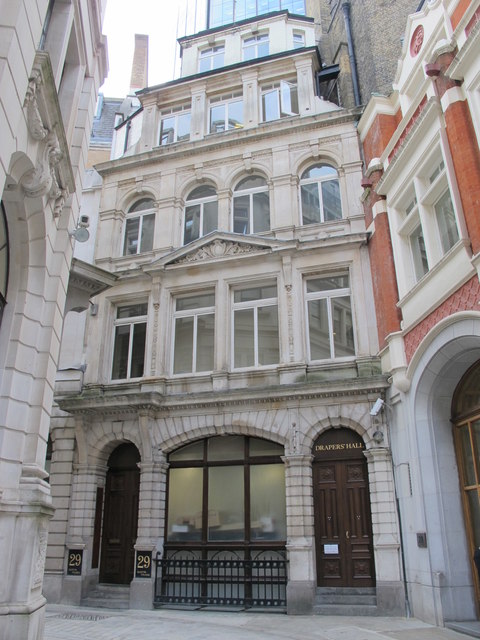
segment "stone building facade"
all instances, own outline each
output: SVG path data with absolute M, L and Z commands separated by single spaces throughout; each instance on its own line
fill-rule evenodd
M 51 408 L 64 314 L 72 309 L 87 308 L 89 298 L 106 285 L 99 270 L 78 261 L 71 267 L 73 236 L 78 220 L 83 171 L 97 92 L 106 74 L 106 43 L 100 31 L 105 2 L 94 0 L 61 2 L 6 0 L 0 3 L 0 34 L 2 45 L 0 56 L 0 186 L 0 524 L 2 580 L 0 590 L 0 637 L 10 640 L 41 638 L 45 603 L 42 590 L 48 526 L 53 513 L 52 499 L 45 466 Z
M 479 617 L 480 591 L 475 556 L 480 543 L 480 516 L 478 428 L 479 306 L 478 254 L 479 250 L 478 204 L 480 191 L 479 100 L 480 4 L 476 2 L 432 0 L 408 19 L 404 44 L 392 94 L 387 98 L 377 96 L 371 99 L 358 125 L 366 163 L 363 198 L 370 235 L 369 243 L 376 302 L 382 370 L 392 377 L 386 407 L 389 422 L 403 533 L 406 579 L 413 614 L 440 625 Z

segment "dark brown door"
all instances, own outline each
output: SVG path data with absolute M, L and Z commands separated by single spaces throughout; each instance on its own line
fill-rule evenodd
M 318 586 L 347 587 L 374 587 L 375 579 L 367 466 L 363 453 L 364 444 L 356 434 L 345 429 L 339 429 L 322 435 L 314 447 L 315 460 L 313 466 L 317 576 Z
M 140 473 L 137 464 L 139 460 L 138 450 L 132 445 L 126 444 L 119 447 L 115 450 L 110 458 L 106 482 L 102 540 L 102 544 L 99 581 L 105 583 L 126 584 L 130 583 L 133 577 L 134 561 L 134 547 L 137 531 L 139 484 Z

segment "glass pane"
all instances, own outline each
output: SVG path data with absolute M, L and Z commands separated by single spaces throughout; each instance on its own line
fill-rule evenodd
M 136 202 L 130 207 L 129 212 L 136 212 L 151 209 L 154 207 L 154 200 L 150 198 L 144 198 Z
M 215 188 L 209 185 L 201 185 L 193 190 L 187 197 L 187 201 L 206 198 L 209 197 L 215 197 L 216 193 Z
M 141 304 L 131 305 L 126 306 L 118 307 L 117 312 L 117 319 L 129 318 L 143 316 L 147 314 L 147 306 L 146 302 Z
M 204 52 L 201 52 L 200 56 L 199 71 L 200 73 L 203 72 L 207 71 L 211 69 L 211 56 L 209 55 L 204 55 L 203 56 Z
M 213 69 L 217 69 L 223 66 L 224 64 L 224 48 L 222 47 L 216 47 L 212 62 L 212 67 Z
M 142 230 L 140 251 L 142 252 L 151 251 L 153 247 L 153 239 L 155 219 L 155 214 L 143 216 Z
M 262 41 L 257 42 L 257 57 L 269 56 L 269 43 L 268 38 L 266 35 L 264 40 L 262 37 Z
M 422 228 L 420 224 L 410 236 L 410 243 L 413 261 L 416 280 L 420 280 L 429 270 Z
M 263 193 L 253 193 L 253 224 L 254 226 L 253 233 L 258 233 L 270 230 L 269 200 L 269 195 L 267 191 Z
M 229 435 L 225 436 L 212 437 L 208 441 L 208 458 L 209 462 L 214 461 L 239 460 L 243 460 L 245 455 L 244 453 L 245 441 L 244 436 L 234 436 Z
M 168 529 L 167 536 L 169 541 L 184 541 L 201 540 L 202 534 L 202 518 L 203 468 L 186 468 L 182 469 L 169 469 L 168 509 Z
M 463 462 L 463 480 L 464 486 L 472 486 L 476 484 L 476 479 L 473 456 L 468 425 L 464 425 L 458 428 L 459 436 L 459 443 L 462 451 L 461 458 Z
M 225 130 L 225 105 L 221 104 L 223 105 L 213 106 L 210 109 L 210 132 L 213 133 L 217 132 L 221 132 Z
M 310 340 L 310 358 L 313 360 L 319 360 L 331 357 L 328 321 L 327 299 L 308 301 L 309 342 Z
M 213 541 L 244 540 L 244 466 L 230 466 L 228 467 L 209 467 L 208 502 L 208 540 Z
M 304 225 L 318 223 L 321 221 L 320 210 L 320 202 L 318 184 L 316 183 L 309 183 L 301 186 L 302 221 Z
M 234 300 L 236 303 L 253 301 L 262 299 L 277 298 L 277 289 L 276 285 L 267 285 L 262 287 L 255 287 L 246 289 L 238 290 L 234 291 Z
M 275 364 L 279 362 L 279 347 L 278 324 L 278 314 L 277 305 L 265 307 L 258 309 L 258 365 L 264 365 Z
M 243 127 L 243 102 L 244 101 L 240 100 L 235 102 L 229 103 L 228 108 L 228 129 L 241 128 Z
M 178 116 L 177 125 L 177 141 L 186 140 L 190 139 L 190 113 L 185 113 Z
M 280 93 L 281 107 L 281 115 L 282 117 L 295 115 L 298 114 L 298 97 L 296 84 L 289 82 L 281 81 Z
M 467 498 L 469 506 L 470 515 L 471 521 L 471 530 L 473 533 L 475 547 L 480 547 L 480 498 L 478 489 L 474 489 L 467 492 Z
M 203 205 L 203 236 L 217 229 L 218 225 L 218 205 L 217 201 L 213 202 L 208 202 Z
M 256 188 L 266 187 L 267 185 L 266 181 L 263 177 L 259 176 L 249 176 L 249 177 L 242 179 L 238 184 L 235 189 L 235 191 L 248 190 Z
M 344 297 L 331 298 L 333 327 L 334 355 L 336 357 L 350 356 L 355 354 L 352 316 L 350 299 L 349 295 Z
M 204 308 L 214 306 L 215 302 L 215 294 L 209 292 L 202 294 L 181 298 L 176 298 L 176 310 L 179 311 Z
M 123 255 L 133 255 L 137 253 L 138 249 L 138 237 L 140 220 L 139 216 L 134 218 L 131 218 L 126 220 L 125 235 L 125 239 L 124 244 Z
M 322 183 L 323 210 L 324 220 L 325 221 L 333 220 L 342 218 L 339 184 L 338 180 L 330 180 Z
M 200 230 L 200 205 L 192 205 L 185 208 L 184 244 L 187 244 L 199 238 Z
M 458 241 L 459 237 L 453 207 L 449 191 L 447 190 L 437 202 L 435 208 L 443 252 L 445 253 Z
M 204 440 L 200 440 L 184 446 L 174 452 L 170 453 L 169 458 L 169 462 L 174 462 L 192 460 L 197 460 L 195 461 L 203 460 L 204 454 Z
M 174 363 L 174 374 L 192 372 L 193 338 L 193 331 L 194 321 L 193 317 L 188 317 L 186 318 L 177 318 L 175 325 Z
M 249 443 L 249 454 L 251 457 L 260 456 L 273 456 L 284 455 L 284 449 L 282 445 L 266 440 L 258 438 L 250 438 Z
M 479 363 L 471 368 L 462 380 L 456 394 L 456 403 L 454 409 L 454 414 L 457 415 L 472 411 L 480 408 L 480 389 L 478 382 L 480 370 Z M 477 451 L 479 450 L 477 446 Z
M 324 291 L 340 289 L 349 287 L 349 280 L 348 275 L 341 275 L 337 276 L 332 276 L 319 278 L 315 278 L 307 280 L 307 292 L 320 292 Z
M 234 368 L 253 366 L 255 362 L 254 359 L 254 309 L 236 310 L 234 316 Z
M 146 323 L 136 323 L 133 328 L 133 338 L 132 353 L 130 377 L 142 377 L 144 373 L 145 344 L 146 342 Z
M 333 167 L 326 165 L 315 165 L 305 170 L 301 177 L 303 179 L 317 179 L 322 178 L 337 177 L 338 175 L 337 171 Z
M 112 379 L 127 379 L 129 342 L 130 338 L 130 324 L 121 326 L 117 326 L 115 332 L 114 355 L 112 369 Z
M 238 196 L 234 197 L 234 212 L 233 229 L 234 233 L 246 234 L 250 233 L 249 217 L 250 209 L 250 198 L 247 194 L 246 196 Z
M 251 465 L 250 470 L 250 476 L 251 540 L 286 540 L 286 505 L 284 464 L 278 464 L 266 465 Z
M 175 138 L 174 139 L 175 129 L 175 116 L 162 119 L 161 125 L 160 142 L 161 145 L 169 144 L 174 142 Z
M 267 92 L 262 95 L 262 105 L 263 121 L 266 122 L 280 118 L 278 90 L 272 90 L 274 91 Z
M 197 343 L 196 366 L 196 371 L 212 371 L 214 367 L 214 314 L 209 314 L 207 315 L 201 315 L 197 317 Z

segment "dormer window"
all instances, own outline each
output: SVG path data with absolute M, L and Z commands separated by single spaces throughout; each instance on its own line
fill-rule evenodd
M 270 121 L 285 117 L 298 115 L 299 111 L 298 102 L 297 84 L 293 81 L 281 80 L 283 81 L 269 85 L 262 86 L 262 118 L 264 122 Z
M 224 45 L 219 45 L 204 49 L 200 51 L 199 63 L 199 72 L 204 72 L 220 68 L 224 65 Z
M 241 92 L 228 94 L 210 99 L 210 110 L 209 133 L 217 133 L 233 129 L 243 128 L 243 97 Z
M 296 49 L 304 48 L 305 46 L 305 36 L 304 32 L 293 32 L 293 48 Z
M 243 60 L 246 61 L 251 60 L 269 55 L 269 35 L 267 33 L 252 36 L 244 39 L 243 42 Z
M 177 142 L 189 140 L 190 136 L 190 123 L 191 117 L 190 110 L 190 105 L 183 107 L 178 107 L 162 112 L 159 141 L 159 145 L 165 145 Z

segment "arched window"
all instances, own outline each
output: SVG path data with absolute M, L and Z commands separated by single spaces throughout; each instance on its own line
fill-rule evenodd
M 342 218 L 342 213 L 339 184 L 338 173 L 336 169 L 328 165 L 322 164 L 316 164 L 304 171 L 301 177 L 300 184 L 301 198 L 302 224 L 306 225 L 330 221 Z
M 123 255 L 133 255 L 153 250 L 153 245 L 154 227 L 155 223 L 154 200 L 150 198 L 144 198 L 134 203 L 130 208 L 128 212 L 125 227 Z
M 9 256 L 8 233 L 6 215 L 3 203 L 0 200 L 0 326 L 2 320 L 3 312 L 6 302 L 8 280 L 9 262 Z
M 184 235 L 183 244 L 185 245 L 217 229 L 218 225 L 218 202 L 215 188 L 208 185 L 203 185 L 196 188 L 187 196 L 185 209 L 184 226 Z
M 260 176 L 249 176 L 241 181 L 235 189 L 233 200 L 233 230 L 235 233 L 248 234 L 252 234 L 264 232 L 270 230 L 270 214 L 268 186 L 265 179 Z

